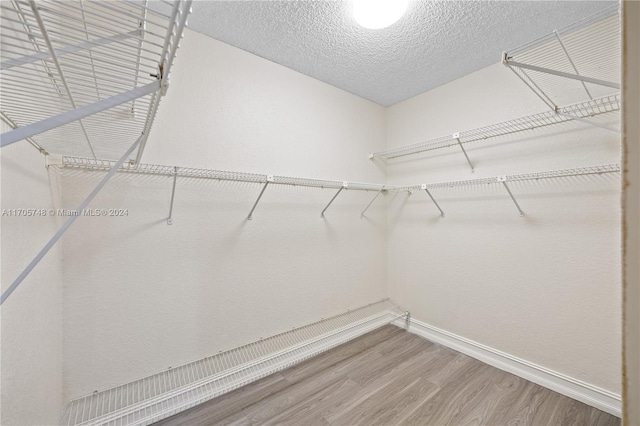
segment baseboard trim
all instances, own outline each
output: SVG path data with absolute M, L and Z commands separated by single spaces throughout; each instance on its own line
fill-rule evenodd
M 498 350 L 438 328 L 412 318 L 408 323 L 402 319 L 395 320 L 393 324 L 407 329 L 411 332 L 426 339 L 443 345 L 507 372 L 511 373 L 542 386 L 621 418 L 621 411 L 622 405 L 621 396 L 611 392 L 578 380 Z

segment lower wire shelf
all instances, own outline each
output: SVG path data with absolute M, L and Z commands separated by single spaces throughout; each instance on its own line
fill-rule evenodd
M 68 406 L 62 424 L 73 425 L 147 425 L 188 409 L 194 406 L 255 381 L 270 374 L 277 372 L 406 316 L 408 314 L 386 298 L 363 307 L 233 349 L 129 383 L 73 400 Z

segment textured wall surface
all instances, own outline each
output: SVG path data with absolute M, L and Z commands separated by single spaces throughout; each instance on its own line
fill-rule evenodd
M 371 30 L 360 27 L 352 17 L 351 2 L 345 1 L 219 1 L 195 2 L 189 24 L 195 30 L 385 106 L 404 100 L 499 61 L 501 52 L 527 42 L 577 21 L 616 3 L 612 1 L 457 1 L 422 1 L 410 1 L 408 10 L 398 22 L 387 28 Z M 161 7 L 160 2 L 151 2 L 151 7 Z
M 390 201 L 388 249 L 390 297 L 410 311 L 416 319 L 607 390 L 620 394 L 621 300 L 620 263 L 620 175 L 602 175 L 513 183 L 510 187 L 527 216 L 521 217 L 504 189 L 497 185 L 435 190 L 431 191 L 447 215 L 442 219 L 424 191 L 409 196 L 399 195 Z M 581 124 L 569 123 L 545 129 L 467 145 L 467 151 L 477 170 L 472 174 L 459 148 L 453 147 L 389 161 L 388 183 L 459 180 L 620 162 L 620 137 L 615 133 Z M 544 110 L 544 106 L 506 67 L 494 65 L 387 109 L 388 146 L 410 143 L 474 128 Z
M 275 186 L 268 188 L 251 222 L 244 220 L 260 190 L 258 185 L 191 179 L 178 179 L 172 226 L 166 225 L 172 181 L 165 177 L 117 175 L 94 201 L 92 207 L 127 209 L 127 217 L 82 217 L 62 240 L 63 309 L 61 313 L 60 251 L 51 252 L 2 309 L 2 423 L 16 423 L 26 413 L 30 423 L 50 423 L 58 414 L 62 397 L 78 397 L 286 330 L 390 295 L 419 320 L 613 392 L 620 392 L 620 243 L 619 178 L 609 175 L 513 184 L 512 188 L 527 216 L 521 218 L 503 189 L 497 186 L 433 191 L 448 217 L 441 219 L 425 193 L 388 195 L 374 204 L 364 220 L 358 215 L 375 194 L 347 191 L 340 194 L 323 221 L 318 215 L 335 191 Z M 345 180 L 381 182 L 398 183 L 432 182 L 619 162 L 619 139 L 614 133 L 571 123 L 467 147 L 477 171 L 472 176 L 461 152 L 454 148 L 391 161 L 388 167 L 366 160 L 367 153 L 542 111 L 544 106 L 503 66 L 492 66 L 386 109 L 294 71 L 188 30 L 177 60 L 169 93 L 162 103 L 142 162 Z M 24 143 L 2 150 L 3 203 L 47 204 L 54 202 L 40 156 Z M 55 230 L 50 217 L 18 221 L 2 218 L 2 284 L 5 288 Z M 74 208 L 99 181 L 101 174 L 66 170 L 61 174 L 63 207 Z M 25 401 L 24 393 L 35 395 L 39 409 L 25 412 Z M 400 76 L 398 68 L 386 67 L 383 72 Z
M 64 403 L 62 369 L 62 316 L 60 250 L 59 245 L 51 251 L 3 304 L 0 310 L 0 363 L 1 389 L 0 425 L 49 425 L 58 424 Z M 1 198 L 0 209 L 55 208 L 59 201 L 58 188 L 55 176 L 51 180 L 44 165 L 44 157 L 26 142 L 3 147 L 0 152 Z M 8 287 L 55 232 L 58 225 L 52 215 L 29 217 L 2 215 L 1 220 L 1 286 L 3 291 Z M 10 130 L 3 125 L 2 132 Z
M 64 272 L 65 380 L 71 398 L 122 383 L 187 362 L 378 300 L 386 296 L 386 204 L 379 199 L 363 220 L 359 215 L 375 193 L 345 191 L 337 198 L 322 220 L 319 215 L 335 190 L 269 186 L 250 222 L 245 219 L 259 192 L 260 185 L 191 179 L 178 179 L 172 226 L 166 225 L 172 182 L 167 177 L 117 175 L 94 201 L 93 207 L 128 208 L 128 217 L 84 218 L 76 223 L 64 240 Z M 167 97 L 163 100 L 143 162 L 345 180 L 384 182 L 384 172 L 365 159 L 367 152 L 385 147 L 385 112 L 383 107 L 189 30 L 183 41 Z M 64 172 L 64 205 L 74 205 L 97 183 L 100 173 Z

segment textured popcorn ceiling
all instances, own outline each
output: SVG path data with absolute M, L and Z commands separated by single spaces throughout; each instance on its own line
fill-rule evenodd
M 389 28 L 377 30 L 363 29 L 352 19 L 350 2 L 332 1 L 195 1 L 188 26 L 197 31 L 385 106 L 391 105 L 500 61 L 501 52 L 574 22 L 611 5 L 611 1 L 411 1 L 406 15 Z

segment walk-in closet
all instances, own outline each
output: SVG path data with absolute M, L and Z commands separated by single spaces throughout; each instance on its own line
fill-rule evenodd
M 0 363 L 1 425 L 334 425 L 640 425 L 639 272 L 640 3 L 633 1 L 502 1 L 366 0 L 330 1 L 4 0 L 0 3 L 1 233 Z

